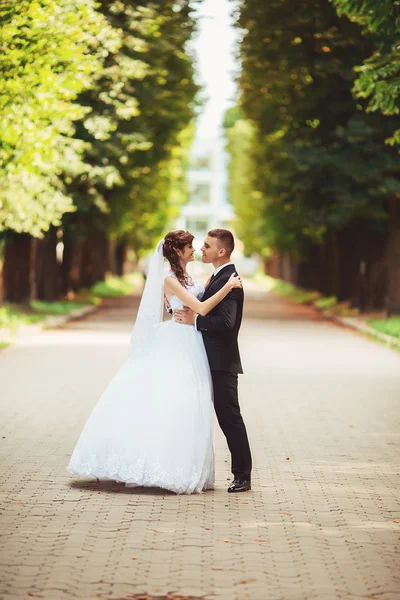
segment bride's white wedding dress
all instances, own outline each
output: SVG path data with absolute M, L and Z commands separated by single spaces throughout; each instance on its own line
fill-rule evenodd
M 214 478 L 212 384 L 208 361 L 201 334 L 192 326 L 179 324 L 172 319 L 157 325 L 151 352 L 135 358 L 129 358 L 113 378 L 90 415 L 77 442 L 67 469 L 75 475 L 111 479 L 122 482 L 131 487 L 141 486 L 162 488 L 180 494 L 189 494 L 212 488 Z M 200 300 L 204 292 L 204 287 L 196 282 L 187 290 Z M 182 303 L 175 295 L 169 300 L 173 309 L 182 308 Z

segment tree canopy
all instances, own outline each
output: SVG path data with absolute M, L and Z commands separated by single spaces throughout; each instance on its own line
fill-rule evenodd
M 3 27 L 0 33 L 0 69 L 5 88 L 0 101 L 2 124 L 0 136 L 0 228 L 41 236 L 51 224 L 59 225 L 64 214 L 64 225 L 73 224 L 77 217 L 69 213 L 76 211 L 88 214 L 90 224 L 100 226 L 114 236 L 129 236 L 139 244 L 149 244 L 165 224 L 170 208 L 182 195 L 183 178 L 179 160 L 184 158 L 192 119 L 194 115 L 197 89 L 193 77 L 193 59 L 187 51 L 187 43 L 195 30 L 190 2 L 166 0 L 150 3 L 121 0 L 96 2 L 92 0 L 65 1 L 61 5 L 54 0 L 23 0 L 15 4 L 10 2 L 0 8 Z
M 239 25 L 245 31 L 241 45 L 242 72 L 239 80 L 243 115 L 253 124 L 254 132 L 252 147 L 253 188 L 262 197 L 260 209 L 264 216 L 263 230 L 265 244 L 298 252 L 311 241 L 320 242 L 328 232 L 341 229 L 355 219 L 384 219 L 382 201 L 387 195 L 399 191 L 397 154 L 384 146 L 384 141 L 394 123 L 379 115 L 367 115 L 363 103 L 351 94 L 356 75 L 354 70 L 373 49 L 370 39 L 365 36 L 358 25 L 338 16 L 333 6 L 327 1 L 314 2 L 304 1 L 297 6 L 295 20 L 291 13 L 289 0 L 264 3 L 250 0 L 241 5 Z M 243 197 L 243 204 L 251 202 Z
M 357 97 L 368 99 L 367 109 L 371 111 L 379 111 L 386 115 L 397 115 L 400 111 L 400 3 L 392 0 L 333 0 L 339 15 L 347 15 L 352 21 L 357 23 L 362 27 L 365 34 L 373 40 L 374 48 L 370 55 L 356 69 L 358 75 L 354 85 L 354 92 Z M 396 130 L 389 140 L 390 144 L 400 143 L 400 130 Z
M 381 16 L 378 3 L 338 0 L 336 6 L 327 0 L 302 0 L 296 4 L 295 14 L 290 0 L 242 0 L 238 13 L 238 25 L 242 32 L 240 47 L 241 71 L 239 78 L 239 113 L 227 115 L 225 124 L 230 155 L 231 197 L 237 211 L 239 232 L 252 232 L 245 239 L 247 251 L 259 251 L 266 257 L 274 250 L 290 254 L 294 265 L 306 264 L 318 255 L 333 261 L 318 272 L 321 280 L 327 270 L 334 273 L 329 289 L 335 291 L 340 287 L 340 264 L 345 253 L 343 239 L 348 243 L 362 236 L 384 243 L 394 199 L 400 195 L 400 167 L 397 149 L 387 145 L 386 141 L 399 128 L 400 120 L 397 114 L 397 51 L 394 41 L 398 20 L 388 25 L 393 14 Z M 360 242 L 352 255 L 354 280 L 367 251 Z M 373 3 L 376 11 L 362 19 Z M 315 264 L 308 272 L 318 273 Z M 312 285 L 319 285 L 315 276 Z
M 139 255 L 150 247 L 166 227 L 187 195 L 185 170 L 197 104 L 197 86 L 194 80 L 193 58 L 187 46 L 196 28 L 192 10 L 196 0 L 161 0 L 154 2 L 127 0 L 21 0 L 15 3 L 7 0 L 0 9 L 3 27 L 0 33 L 0 74 L 4 82 L 4 92 L 0 100 L 0 237 L 5 241 L 5 296 L 16 302 L 38 292 L 48 299 L 89 286 L 109 272 L 122 272 L 128 246 Z M 56 245 L 62 243 L 62 266 L 56 263 Z M 46 268 L 54 282 L 48 287 L 42 276 Z M 38 283 L 20 287 L 21 280 Z
M 22 0 L 18 2 L 5 2 L 0 9 L 2 24 L 0 31 L 0 74 L 2 81 L 2 93 L 0 99 L 0 111 L 2 126 L 0 132 L 0 227 L 37 235 L 51 223 L 57 223 L 65 212 L 73 210 L 73 199 L 66 194 L 59 177 L 66 164 L 76 173 L 82 170 L 81 158 L 85 145 L 74 137 L 74 122 L 89 111 L 77 102 L 78 95 L 92 85 L 93 79 L 99 72 L 105 55 L 120 45 L 119 34 L 95 8 L 97 4 L 92 0 L 67 0 L 61 4 L 54 0 Z

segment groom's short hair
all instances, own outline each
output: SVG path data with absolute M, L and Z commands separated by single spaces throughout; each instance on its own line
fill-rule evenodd
M 233 234 L 229 230 L 220 228 L 216 228 L 209 231 L 208 236 L 215 238 L 218 240 L 220 247 L 225 248 L 227 256 L 230 257 L 233 251 L 235 246 Z

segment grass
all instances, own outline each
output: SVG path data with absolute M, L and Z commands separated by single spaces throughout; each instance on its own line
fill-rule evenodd
M 36 313 L 48 315 L 61 315 L 68 314 L 74 310 L 76 310 L 85 307 L 88 303 L 83 303 L 68 301 L 47 302 L 36 300 L 30 302 L 30 306 Z
M 258 289 L 267 292 L 273 291 L 281 296 L 299 304 L 310 304 L 321 310 L 330 312 L 343 317 L 355 317 L 359 316 L 359 309 L 351 307 L 349 302 L 339 302 L 335 296 L 325 297 L 319 293 L 298 288 L 292 284 L 282 281 L 266 275 L 259 271 L 252 278 Z M 400 315 L 385 319 L 366 319 L 366 323 L 376 331 L 400 339 Z M 385 345 L 389 344 L 372 333 L 364 333 L 368 337 L 372 336 L 374 340 Z M 400 345 L 393 343 L 390 346 L 400 352 Z
M 281 281 L 279 281 L 274 289 L 274 291 L 284 298 L 285 297 L 291 300 L 297 304 L 305 305 L 306 304 L 312 304 L 321 297 L 320 293 L 316 291 L 310 291 L 299 288 L 289 283 Z
M 324 297 L 320 298 L 314 303 L 316 307 L 322 310 L 327 310 L 333 308 L 337 306 L 338 302 L 337 298 L 334 296 L 330 296 L 332 297 Z
M 77 309 L 82 308 L 87 305 L 70 301 L 56 302 L 51 303 L 35 300 L 26 306 L 10 304 L 4 304 L 0 309 L 0 328 L 5 328 L 15 332 L 21 325 L 31 325 L 40 323 L 50 316 L 68 314 Z
M 120 277 L 110 277 L 105 281 L 96 283 L 91 289 L 91 293 L 96 297 L 102 298 L 111 297 L 122 296 L 131 294 L 133 290 L 140 288 L 143 284 L 143 277 L 138 273 L 134 273 Z
M 27 305 L 26 309 L 16 305 L 4 304 L 0 309 L 0 328 L 5 328 L 14 331 L 20 326 L 23 325 L 35 324 L 43 320 L 43 315 L 31 311 Z
M 310 304 L 322 297 L 319 292 L 306 290 L 297 287 L 290 283 L 271 277 L 260 272 L 257 272 L 253 278 L 253 281 L 264 291 L 273 291 L 281 296 L 289 299 L 298 304 Z
M 367 321 L 370 326 L 377 331 L 395 337 L 400 338 L 400 316 L 395 316 L 397 317 L 393 317 L 386 319 L 381 319 L 377 320 L 375 319 L 371 319 Z
M 292 284 L 263 274 L 259 271 L 252 279 L 262 291 L 273 291 L 279 295 L 288 299 L 300 305 L 312 305 L 322 310 L 329 310 L 334 313 L 344 317 L 353 317 L 359 315 L 359 310 L 355 308 L 351 308 L 348 302 L 338 302 L 337 297 L 324 297 L 319 291 L 307 290 L 297 287 Z
M 75 296 L 73 300 L 65 300 L 54 302 L 47 302 L 36 300 L 31 301 L 29 305 L 21 305 L 6 303 L 0 307 L 0 329 L 8 329 L 11 333 L 15 333 L 19 327 L 27 325 L 41 324 L 49 316 L 68 315 L 73 311 L 91 305 L 100 303 L 102 298 L 113 297 L 130 294 L 135 290 L 141 290 L 143 285 L 143 279 L 139 272 L 121 277 L 110 277 L 104 282 L 100 282 L 96 284 L 90 289 L 84 289 L 79 291 Z M 7 346 L 10 343 L 0 341 L 0 348 Z
M 91 289 L 93 295 L 101 298 L 108 297 L 122 296 L 131 293 L 132 289 L 132 286 L 122 278 L 111 277 L 105 281 L 96 283 Z

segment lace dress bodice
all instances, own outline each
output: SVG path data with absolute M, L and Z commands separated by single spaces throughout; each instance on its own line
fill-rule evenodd
M 203 297 L 205 289 L 202 284 L 193 280 L 193 285 L 186 288 L 187 290 L 199 300 Z M 173 295 L 169 297 L 169 301 L 172 309 L 174 310 L 183 308 L 183 303 L 177 296 Z M 166 277 L 169 276 L 176 278 L 176 274 L 170 271 L 166 275 Z

